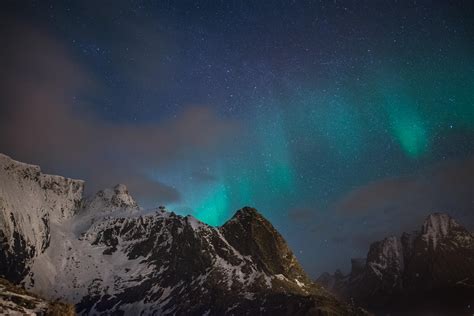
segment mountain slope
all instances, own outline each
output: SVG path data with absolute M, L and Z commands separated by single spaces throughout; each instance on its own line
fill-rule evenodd
M 372 244 L 365 260 L 353 261 L 351 272 L 348 276 L 323 274 L 318 281 L 338 296 L 347 300 L 353 299 L 375 311 L 415 315 L 420 312 L 435 315 L 471 315 L 474 311 L 474 253 L 474 234 L 468 231 L 447 214 L 434 213 L 427 217 L 420 230 L 409 233 L 403 233 L 401 238 L 392 236 Z
M 0 315 L 34 315 L 57 316 L 71 316 L 75 315 L 74 306 L 58 302 L 50 302 L 28 292 L 21 288 L 16 286 L 5 280 L 0 278 Z
M 3 237 L 0 265 L 18 263 L 21 268 L 19 272 L 6 269 L 0 270 L 0 275 L 50 299 L 61 299 L 75 304 L 78 312 L 82 314 L 151 315 L 352 315 L 364 313 L 338 301 L 330 294 L 309 279 L 282 237 L 267 220 L 254 209 L 246 207 L 238 211 L 232 219 L 220 227 L 211 227 L 190 216 L 183 217 L 161 209 L 142 212 L 124 185 L 100 191 L 94 196 L 86 199 L 82 197 L 83 182 L 41 174 L 39 167 L 18 163 L 5 156 L 0 156 L 1 206 L 0 215 L 5 223 L 0 228 Z

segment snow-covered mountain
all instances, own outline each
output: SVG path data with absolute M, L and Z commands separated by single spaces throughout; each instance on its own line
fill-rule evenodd
M 34 259 L 43 253 L 50 246 L 51 236 L 50 231 L 52 225 L 58 225 L 72 218 L 74 214 L 80 207 L 84 185 L 83 181 L 73 180 L 62 177 L 42 174 L 39 167 L 17 162 L 4 155 L 0 155 L 0 240 L 2 247 L 0 254 L 0 275 L 8 276 L 9 281 L 20 282 L 29 272 Z
M 338 272 L 332 275 L 327 273 L 320 276 L 317 281 L 342 299 L 353 300 L 369 307 L 376 311 L 389 312 L 393 315 L 400 313 L 406 316 L 408 312 L 415 314 L 421 312 L 428 312 L 432 315 L 470 315 L 474 313 L 474 234 L 468 231 L 447 214 L 435 213 L 427 217 L 420 230 L 409 233 L 403 233 L 400 238 L 392 236 L 376 242 L 371 245 L 366 259 L 353 259 L 351 272 L 345 276 Z
M 0 154 L 0 276 L 25 287 L 29 290 L 50 299 L 58 299 L 74 304 L 80 314 L 149 315 L 357 315 L 365 312 L 338 301 L 324 289 L 309 279 L 282 237 L 267 220 L 253 208 L 245 207 L 221 227 L 211 227 L 190 216 L 183 217 L 162 209 L 142 211 L 123 184 L 100 191 L 91 198 L 83 198 L 84 182 L 42 174 L 39 167 L 17 162 Z

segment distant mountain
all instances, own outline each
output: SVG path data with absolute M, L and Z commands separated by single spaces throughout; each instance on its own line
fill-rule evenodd
M 39 167 L 17 162 L 0 154 L 0 276 L 45 297 L 73 303 L 80 314 L 147 315 L 362 315 L 367 313 L 348 304 L 341 303 L 320 286 L 310 280 L 281 236 L 268 221 L 253 208 L 246 207 L 240 210 L 221 227 L 211 227 L 190 216 L 182 217 L 161 208 L 145 212 L 141 210 L 124 185 L 100 191 L 91 198 L 83 198 L 84 181 L 42 174 Z
M 385 315 L 474 315 L 474 234 L 468 231 L 447 214 L 435 213 L 427 217 L 420 230 L 409 233 L 403 233 L 400 238 L 392 236 L 376 242 L 371 245 L 366 259 L 352 259 L 352 269 L 349 275 L 344 275 L 338 271 L 333 275 L 326 273 L 320 276 L 317 281 L 342 299 L 356 302 L 368 307 L 372 311 Z

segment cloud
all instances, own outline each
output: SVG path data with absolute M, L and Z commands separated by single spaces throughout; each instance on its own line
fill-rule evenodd
M 343 196 L 329 207 L 328 213 L 340 223 L 342 228 L 337 231 L 339 235 L 343 234 L 355 249 L 366 249 L 370 243 L 390 235 L 398 235 L 405 231 L 417 230 L 429 214 L 436 212 L 448 213 L 468 229 L 474 229 L 473 199 L 474 195 L 474 156 L 463 160 L 452 161 L 430 167 L 417 174 L 405 177 L 382 179 L 356 188 Z
M 453 161 L 433 167 L 417 175 L 397 178 L 383 179 L 360 187 L 355 189 L 344 196 L 332 206 L 332 210 L 343 216 L 353 217 L 368 216 L 377 216 L 383 214 L 390 217 L 394 216 L 413 220 L 414 217 L 422 217 L 433 212 L 447 212 L 458 218 L 465 219 L 472 223 L 473 219 L 472 211 L 474 204 L 474 177 L 474 157 L 459 161 Z
M 153 199 L 160 202 L 176 201 L 181 196 L 176 189 L 151 179 L 143 170 L 156 167 L 163 167 L 179 158 L 192 156 L 194 152 L 212 152 L 238 131 L 235 122 L 222 119 L 207 106 L 186 107 L 185 111 L 172 118 L 160 118 L 159 122 L 133 123 L 105 120 L 96 116 L 87 100 L 99 99 L 105 88 L 85 66 L 73 58 L 73 54 L 58 41 L 39 29 L 10 21 L 1 27 L 0 34 L 4 40 L 0 62 L 0 150 L 16 159 L 41 165 L 45 170 L 83 178 L 88 181 L 86 185 L 91 191 L 120 182 L 128 185 L 131 191 L 143 199 Z

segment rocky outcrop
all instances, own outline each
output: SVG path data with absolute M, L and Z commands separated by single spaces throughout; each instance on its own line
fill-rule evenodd
M 327 274 L 322 275 L 318 281 L 338 296 L 347 300 L 354 300 L 376 311 L 405 314 L 409 312 L 433 312 L 451 315 L 461 315 L 468 312 L 474 299 L 474 234 L 468 231 L 447 214 L 436 213 L 427 217 L 420 230 L 409 233 L 403 233 L 401 238 L 393 236 L 372 244 L 364 264 L 357 264 L 347 276 L 338 276 Z M 408 306 L 412 310 L 402 310 L 401 306 Z
M 0 278 L 0 315 L 35 315 L 42 316 L 40 315 L 49 316 L 72 316 L 76 315 L 75 310 L 73 305 L 57 302 L 48 301 L 33 294 L 28 292 L 22 288 L 16 286 L 5 280 Z
M 84 210 L 91 212 L 101 212 L 105 214 L 117 211 L 123 211 L 127 212 L 131 214 L 139 212 L 139 207 L 137 203 L 130 194 L 127 188 L 124 184 L 118 184 L 113 188 L 109 188 L 102 190 L 98 192 L 91 198 L 86 200 L 84 204 Z
M 0 229 L 4 241 L 0 254 L 0 262 L 22 267 L 19 272 L 3 268 L 2 275 L 15 283 L 20 283 L 33 292 L 54 300 L 59 299 L 75 304 L 79 314 L 135 315 L 140 314 L 181 315 L 358 315 L 366 312 L 338 301 L 324 289 L 310 280 L 282 237 L 268 221 L 254 209 L 247 207 L 238 211 L 233 218 L 220 227 L 209 226 L 190 216 L 183 217 L 162 209 L 142 211 L 123 184 L 100 191 L 93 198 L 82 199 L 83 182 L 64 178 L 42 175 L 38 167 L 21 164 L 3 156 L 0 171 L 2 207 L 0 214 L 6 222 Z
M 404 278 L 405 287 L 413 290 L 438 288 L 445 286 L 456 286 L 462 283 L 469 284 L 474 287 L 474 235 L 456 222 L 454 219 L 445 214 L 432 214 L 427 219 L 423 225 L 420 233 L 413 241 L 410 247 L 413 249 L 411 254 L 406 258 L 406 266 Z
M 254 209 L 249 207 L 246 207 L 236 212 L 232 219 L 225 223 L 219 230 L 232 247 L 244 256 L 250 256 L 258 266 L 258 269 L 272 275 L 282 275 L 292 280 L 302 282 L 308 282 L 306 275 L 296 258 L 282 237 L 268 221 Z

